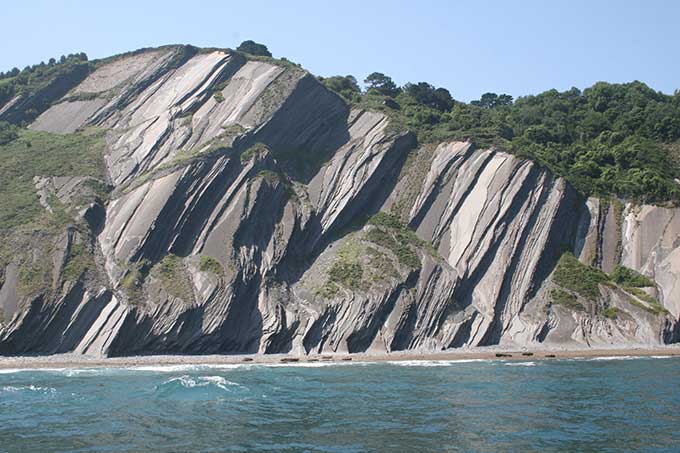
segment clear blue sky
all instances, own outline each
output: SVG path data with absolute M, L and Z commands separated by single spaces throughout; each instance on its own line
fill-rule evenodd
M 246 38 L 265 43 L 276 57 L 285 56 L 318 75 L 354 74 L 359 80 L 375 70 L 392 76 L 397 83 L 425 81 L 449 89 L 456 99 L 469 101 L 488 91 L 519 96 L 551 89 L 585 88 L 597 81 L 624 82 L 638 79 L 667 94 L 680 87 L 680 0 L 617 0 L 415 1 L 349 0 L 331 1 L 273 1 L 127 0 L 99 1 L 18 0 L 3 2 L 0 23 L 0 70 L 24 66 L 69 53 L 84 51 L 93 59 L 144 47 L 173 43 L 189 43 L 200 46 L 235 47 Z

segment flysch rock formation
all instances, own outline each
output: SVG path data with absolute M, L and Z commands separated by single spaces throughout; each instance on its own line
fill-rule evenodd
M 677 341 L 680 310 L 680 210 L 628 203 L 619 210 L 597 199 L 583 199 L 569 184 L 533 163 L 494 149 L 478 149 L 468 142 L 448 142 L 417 147 L 412 134 L 392 129 L 387 114 L 352 108 L 301 68 L 272 60 L 248 58 L 226 50 L 187 51 L 185 47 L 166 47 L 110 59 L 80 82 L 29 125 L 32 129 L 64 134 L 89 126 L 106 130 L 106 171 L 113 190 L 107 202 L 79 205 L 74 212 L 90 225 L 97 276 L 66 281 L 51 298 L 44 294 L 21 296 L 17 290 L 18 263 L 8 264 L 0 292 L 4 322 L 0 326 L 0 354 L 72 352 L 97 355 L 169 353 L 267 353 L 380 352 L 413 349 L 430 350 L 483 345 L 526 346 L 541 344 L 570 346 L 655 345 Z M 573 310 L 551 302 L 552 275 L 558 258 L 565 250 L 608 273 L 619 263 L 654 279 L 656 287 L 649 290 L 666 310 L 644 310 L 645 302 L 615 285 L 599 284 L 600 296 L 591 310 Z M 36 193 L 47 210 L 52 193 L 65 204 L 77 199 L 86 178 L 35 177 Z M 75 230 L 66 230 L 54 258 L 57 275 L 68 248 L 88 240 Z M 365 222 L 378 212 L 390 213 L 402 226 Z M 602 316 L 597 306 L 615 307 L 619 316 Z

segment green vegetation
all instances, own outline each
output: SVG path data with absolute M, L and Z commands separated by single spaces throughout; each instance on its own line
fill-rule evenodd
M 635 296 L 639 299 L 645 302 L 645 305 L 632 298 L 628 301 L 632 304 L 647 311 L 652 314 L 656 315 L 669 314 L 668 310 L 659 303 L 655 298 L 648 294 L 643 290 L 638 287 L 624 287 L 623 289 L 627 292 Z
M 323 299 L 327 299 L 331 298 L 336 295 L 339 290 L 338 285 L 331 281 L 326 281 L 326 283 L 315 291 L 315 294 Z
M 389 76 L 379 72 L 375 72 L 368 75 L 364 81 L 367 87 L 367 92 L 369 92 L 389 97 L 393 97 L 399 94 L 401 90 L 397 86 Z
M 3 121 L 0 121 L 0 146 L 5 145 L 13 141 L 18 138 L 18 128 L 15 126 Z
M 325 87 L 339 94 L 348 102 L 357 102 L 361 100 L 361 90 L 356 80 L 353 76 L 349 75 L 347 76 L 336 76 L 324 78 L 319 76 L 318 79 Z
M 134 263 L 129 263 L 127 271 L 120 282 L 120 288 L 124 291 L 128 298 L 128 302 L 135 305 L 144 300 L 144 296 L 143 292 L 144 282 L 149 274 L 151 268 L 151 264 L 148 260 L 144 260 Z
M 201 255 L 199 263 L 199 267 L 200 271 L 212 273 L 219 277 L 221 277 L 224 273 L 224 269 L 220 262 L 214 258 L 206 255 Z
M 633 270 L 623 266 L 617 265 L 609 276 L 616 283 L 621 286 L 628 287 L 654 287 L 655 285 L 653 280 Z
M 361 285 L 363 274 L 363 270 L 361 264 L 357 262 L 350 262 L 340 259 L 333 264 L 329 270 L 328 275 L 331 282 L 340 284 L 348 288 L 357 288 Z
M 262 155 L 268 152 L 269 148 L 265 145 L 261 143 L 256 143 L 251 146 L 240 154 L 240 160 L 242 164 L 251 160 L 256 156 Z
M 168 254 L 160 262 L 157 267 L 159 274 L 164 280 L 169 281 L 181 273 L 183 269 L 183 265 L 180 257 L 173 254 Z
M 618 317 L 619 311 L 617 308 L 613 307 L 607 307 L 602 310 L 601 314 L 605 317 L 609 319 L 615 319 Z
M 225 125 L 221 126 L 224 132 L 223 132 L 226 136 L 231 137 L 236 137 L 240 135 L 241 135 L 247 131 L 244 127 L 238 124 L 234 123 L 234 124 Z
M 129 264 L 128 269 L 121 281 L 121 287 L 128 292 L 128 296 L 138 295 L 136 294 L 141 291 L 145 279 L 148 274 L 150 265 L 148 261 L 144 260 L 143 261 Z
M 511 106 L 513 103 L 513 97 L 506 94 L 497 95 L 496 93 L 492 93 L 488 92 L 488 93 L 483 94 L 479 100 L 471 101 L 470 104 L 476 106 L 488 109 L 492 109 L 498 107 L 507 106 Z
M 411 233 L 415 234 L 412 230 L 408 230 L 398 217 L 394 215 L 380 211 L 368 220 L 367 224 L 375 226 L 407 231 Z
M 337 294 L 341 286 L 350 289 L 355 289 L 364 287 L 365 285 L 363 280 L 364 272 L 361 262 L 362 252 L 362 247 L 357 237 L 348 237 L 340 246 L 336 252 L 334 260 L 328 269 L 326 282 L 320 287 L 315 290 L 315 294 L 323 298 L 330 298 Z
M 363 269 L 361 265 L 360 258 L 362 251 L 361 247 L 358 241 L 354 240 L 348 240 L 342 244 L 336 253 L 336 257 L 328 272 L 329 282 L 341 285 L 347 288 L 354 289 L 362 286 Z
M 87 244 L 73 244 L 70 249 L 67 263 L 62 272 L 62 276 L 64 280 L 75 281 L 86 271 L 95 268 L 94 258 L 92 252 L 86 245 Z
M 34 176 L 91 176 L 101 179 L 105 179 L 105 169 L 103 160 L 104 136 L 103 132 L 97 129 L 90 129 L 72 134 L 54 134 L 20 129 L 17 139 L 0 147 L 0 174 L 3 178 L 0 188 L 0 231 L 6 232 L 15 227 L 33 222 L 46 211 L 38 202 L 33 181 Z
M 220 103 L 224 102 L 225 99 L 221 91 L 218 91 L 214 92 L 213 96 L 216 102 Z
M 273 186 L 278 183 L 281 179 L 280 175 L 277 173 L 271 170 L 261 170 L 256 174 L 256 178 L 261 178 L 267 182 L 270 186 Z
M 608 282 L 609 278 L 606 274 L 596 269 L 582 263 L 572 254 L 568 252 L 561 255 L 553 274 L 553 281 L 563 288 L 574 292 L 587 299 L 594 300 L 598 298 L 600 294 L 598 284 Z
M 162 260 L 151 269 L 150 275 L 158 279 L 167 293 L 188 303 L 192 303 L 192 291 L 191 284 L 186 274 L 183 263 L 181 258 L 173 254 L 166 254 Z
M 0 187 L 0 267 L 4 267 L 8 262 L 13 261 L 19 265 L 18 291 L 23 295 L 32 295 L 51 287 L 51 260 L 46 258 L 53 255 L 59 237 L 67 225 L 75 227 L 85 238 L 88 234 L 87 228 L 77 222 L 70 211 L 51 193 L 47 200 L 52 212 L 41 206 L 35 186 L 34 177 L 91 176 L 100 179 L 105 179 L 105 169 L 103 160 L 104 138 L 103 130 L 89 129 L 70 134 L 61 135 L 16 128 L 16 138 L 0 146 L 0 173 L 2 180 Z M 61 277 L 66 280 L 75 280 L 88 269 L 95 268 L 92 252 L 86 245 L 74 244 L 70 252 Z M 89 186 L 94 196 L 105 197 L 109 187 L 94 182 Z M 35 256 L 41 256 L 37 262 Z
M 396 256 L 402 265 L 412 268 L 416 268 L 420 266 L 420 261 L 417 254 L 413 250 L 408 243 L 403 243 L 396 239 L 394 234 L 388 230 L 379 228 L 373 228 L 366 233 L 366 240 L 389 250 Z
M 36 262 L 25 263 L 19 267 L 19 272 L 17 282 L 17 294 L 24 296 L 28 296 L 35 295 L 43 289 L 49 286 L 50 274 L 49 262 L 41 258 Z
M 628 301 L 633 305 L 655 315 L 662 315 L 668 312 L 656 299 L 645 292 L 641 287 L 656 287 L 654 281 L 632 270 L 619 265 L 614 270 L 610 276 L 592 267 L 583 264 L 570 253 L 564 253 L 558 262 L 553 274 L 553 282 L 562 287 L 553 289 L 550 294 L 553 302 L 575 310 L 585 309 L 572 292 L 588 300 L 595 301 L 600 295 L 598 285 L 602 284 L 614 287 L 618 287 L 637 298 L 629 297 Z M 613 319 L 618 316 L 618 311 L 615 307 L 605 308 L 601 313 L 605 317 Z
M 367 247 L 365 251 L 368 257 L 369 269 L 368 268 L 369 273 L 368 277 L 374 282 L 382 281 L 393 278 L 399 278 L 400 275 L 398 271 L 395 267 L 391 259 L 384 253 L 372 247 Z
M 17 123 L 29 121 L 48 108 L 51 102 L 65 94 L 73 86 L 87 75 L 92 68 L 85 53 L 79 53 L 61 57 L 58 62 L 53 58 L 47 63 L 42 63 L 25 68 L 20 72 L 17 67 L 5 73 L 0 73 L 0 106 L 4 105 L 16 96 L 23 96 L 19 112 L 15 115 L 10 115 L 11 121 Z
M 420 259 L 414 249 L 420 247 L 428 248 L 433 252 L 430 245 L 418 237 L 415 232 L 411 230 L 401 223 L 397 216 L 383 212 L 380 212 L 369 219 L 367 224 L 374 226 L 366 234 L 365 239 L 391 251 L 398 259 L 401 265 L 411 268 L 419 268 L 421 264 Z
M 242 52 L 257 56 L 272 57 L 272 54 L 268 51 L 267 46 L 255 42 L 251 40 L 246 40 L 239 45 L 236 50 Z
M 334 259 L 328 268 L 326 282 L 314 292 L 322 298 L 331 298 L 338 292 L 341 287 L 348 289 L 368 289 L 372 284 L 400 277 L 400 274 L 393 263 L 395 259 L 367 244 L 365 235 L 359 232 L 355 232 L 346 237 L 336 252 Z
M 562 289 L 558 288 L 553 288 L 550 293 L 551 298 L 553 303 L 575 311 L 584 311 L 585 307 L 578 300 L 574 295 Z
M 365 81 L 367 89 L 358 101 L 349 76 L 334 79 L 330 87 L 361 107 L 385 112 L 392 118 L 392 127 L 399 130 L 407 129 L 416 132 L 420 144 L 455 139 L 470 139 L 480 146 L 494 145 L 536 162 L 568 180 L 583 194 L 601 196 L 614 195 L 646 202 L 680 202 L 680 187 L 673 179 L 680 176 L 679 156 L 674 156 L 668 151 L 679 149 L 680 131 L 680 94 L 667 95 L 653 90 L 643 83 L 611 84 L 601 82 L 583 91 L 574 88 L 564 92 L 551 90 L 535 96 L 521 97 L 514 103 L 510 95 L 486 93 L 480 99 L 469 104 L 454 101 L 448 91 L 423 82 L 407 84 L 399 89 L 390 78 L 380 73 L 372 73 Z

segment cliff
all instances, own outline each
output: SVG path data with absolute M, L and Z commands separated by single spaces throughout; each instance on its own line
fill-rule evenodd
M 483 150 L 466 141 L 418 145 L 413 134 L 394 125 L 387 113 L 352 107 L 295 64 L 228 51 L 171 46 L 128 54 L 100 62 L 86 77 L 80 76 L 29 123 L 30 133 L 69 137 L 95 133 L 101 147 L 101 174 L 35 174 L 32 183 L 41 210 L 65 218 L 56 227 L 11 228 L 12 243 L 2 263 L 0 354 L 73 352 L 100 355 L 167 353 L 300 353 L 426 350 L 483 345 L 654 345 L 677 341 L 680 336 L 680 210 L 581 196 L 570 184 L 534 163 L 493 148 Z M 609 277 L 620 265 L 646 276 L 652 284 L 635 285 Z M 13 99 L 0 109 L 0 120 L 9 118 L 31 99 Z

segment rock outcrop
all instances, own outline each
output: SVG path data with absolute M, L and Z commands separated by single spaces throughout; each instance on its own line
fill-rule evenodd
M 477 149 L 467 141 L 417 147 L 412 134 L 392 128 L 388 114 L 352 108 L 294 64 L 254 58 L 230 51 L 167 47 L 108 59 L 35 119 L 29 128 L 63 134 L 92 126 L 106 131 L 106 168 L 112 190 L 106 201 L 86 196 L 88 177 L 56 178 L 36 174 L 36 192 L 47 211 L 53 198 L 75 208 L 69 213 L 89 228 L 66 230 L 55 250 L 53 289 L 30 294 L 18 292 L 19 262 L 7 263 L 0 291 L 0 354 L 77 352 L 98 355 L 165 353 L 301 353 L 426 350 L 479 345 L 583 344 L 657 344 L 677 341 L 680 310 L 680 219 L 679 210 L 582 198 L 569 184 L 531 162 L 494 149 Z M 657 287 L 646 290 L 655 302 L 612 283 L 599 284 L 600 295 L 586 304 L 590 310 L 573 310 L 552 300 L 554 266 L 563 252 L 571 251 L 584 263 L 610 273 L 618 263 L 654 279 Z M 90 252 L 89 271 L 64 276 L 75 246 Z

